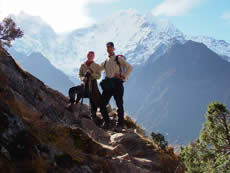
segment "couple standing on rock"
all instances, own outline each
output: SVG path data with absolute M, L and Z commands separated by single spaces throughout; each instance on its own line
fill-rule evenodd
M 75 94 L 79 94 L 76 101 L 78 104 L 80 97 L 88 97 L 90 101 L 91 109 L 91 117 L 94 121 L 96 118 L 96 114 L 98 106 L 99 108 L 104 120 L 102 128 L 107 129 L 111 128 L 111 122 L 106 107 L 110 100 L 112 96 L 114 97 L 116 104 L 118 108 L 118 121 L 116 125 L 115 131 L 119 132 L 122 131 L 124 118 L 123 97 L 124 93 L 124 89 L 123 82 L 126 80 L 133 68 L 127 61 L 120 56 L 115 55 L 115 50 L 113 42 L 108 42 L 106 45 L 108 57 L 101 65 L 95 63 L 94 60 L 95 55 L 93 51 L 90 51 L 87 56 L 88 60 L 81 65 L 79 72 L 79 77 L 83 82 L 83 87 L 76 87 L 70 88 L 69 92 L 70 102 L 72 106 L 75 102 Z M 97 85 L 97 79 L 100 79 L 102 71 L 105 71 L 105 79 L 102 80 L 100 84 L 103 91 L 101 95 Z

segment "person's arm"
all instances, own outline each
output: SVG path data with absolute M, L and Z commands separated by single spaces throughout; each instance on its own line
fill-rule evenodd
M 132 70 L 133 70 L 133 66 L 131 65 L 125 60 L 121 58 L 118 58 L 118 60 L 121 66 L 125 66 L 127 70 L 125 74 L 124 73 L 124 78 L 127 78 Z
M 99 65 L 99 71 L 102 72 L 105 70 L 104 65 L 105 65 L 105 61 L 100 64 Z
M 83 81 L 85 77 L 84 64 L 82 64 L 79 70 L 79 78 L 82 82 Z
M 93 69 L 90 69 L 91 73 L 91 77 L 94 79 L 100 79 L 101 77 L 101 69 L 100 65 L 96 64 L 93 66 Z

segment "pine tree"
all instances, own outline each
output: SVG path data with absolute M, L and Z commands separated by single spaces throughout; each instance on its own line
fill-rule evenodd
M 0 47 L 2 47 L 6 46 L 10 47 L 12 46 L 11 42 L 17 38 L 19 38 L 23 36 L 23 31 L 18 27 L 17 26 L 15 22 L 14 22 L 12 18 L 8 17 L 4 19 L 3 22 L 0 23 Z
M 226 173 L 230 171 L 230 113 L 223 104 L 217 102 L 213 102 L 209 105 L 205 116 L 206 120 L 201 131 L 200 138 L 195 140 L 195 141 L 190 143 L 187 147 L 181 147 L 180 156 L 182 160 L 183 160 L 185 164 L 187 169 L 186 173 L 207 173 L 211 172 L 216 173 L 221 172 Z

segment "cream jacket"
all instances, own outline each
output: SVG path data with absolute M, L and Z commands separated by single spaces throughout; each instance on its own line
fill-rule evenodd
M 90 77 L 89 80 L 98 79 L 102 78 L 101 77 L 101 69 L 100 65 L 99 65 L 94 62 L 88 67 L 93 71 L 93 72 Z M 86 64 L 87 63 L 83 63 L 83 65 L 82 63 L 79 71 L 79 79 L 82 80 L 83 80 L 88 70 L 88 68 Z
M 115 77 L 115 74 L 120 74 L 120 68 L 115 59 L 116 59 L 116 58 L 115 54 L 114 56 L 108 57 L 106 60 L 106 65 L 105 62 L 101 63 L 101 71 L 105 71 L 105 73 L 106 77 L 111 78 Z M 120 64 L 121 67 L 124 66 L 128 69 L 127 70 L 125 74 L 123 75 L 127 80 L 127 78 L 132 70 L 133 70 L 133 67 L 126 61 L 122 58 L 118 58 L 118 60 Z

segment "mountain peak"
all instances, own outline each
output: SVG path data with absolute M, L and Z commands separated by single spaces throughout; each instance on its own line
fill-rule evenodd
M 146 63 L 150 56 L 157 53 L 159 57 L 165 53 L 176 40 L 184 44 L 187 38 L 180 30 L 167 20 L 158 18 L 149 13 L 143 14 L 134 9 L 129 9 L 127 10 L 123 10 L 108 17 L 104 20 L 90 27 L 78 29 L 64 35 L 58 35 L 48 26 L 39 24 L 41 21 L 37 23 L 32 20 L 20 20 L 19 25 L 23 29 L 25 34 L 24 38 L 16 41 L 14 47 L 17 51 L 29 54 L 35 51 L 41 52 L 44 56 L 48 58 L 55 67 L 63 71 L 70 76 L 75 76 L 75 70 L 78 69 L 82 61 L 85 60 L 86 52 L 93 49 L 96 53 L 95 62 L 102 63 L 107 56 L 105 48 L 105 44 L 109 41 L 114 41 L 116 48 L 116 53 L 125 55 L 130 63 L 134 65 L 138 65 Z M 230 56 L 230 45 L 222 41 L 210 41 L 210 39 L 191 39 L 193 41 L 202 42 L 215 52 L 221 55 Z
M 18 26 L 22 28 L 22 29 L 26 35 L 29 34 L 33 35 L 36 34 L 36 35 L 39 34 L 48 33 L 53 36 L 55 35 L 55 32 L 50 25 L 43 20 L 40 16 L 33 16 L 23 11 L 22 11 L 17 15 L 11 14 L 10 16 L 14 19 Z
M 120 27 L 121 27 L 128 24 L 125 23 L 129 22 L 127 23 L 130 25 L 134 26 L 135 25 L 139 25 L 146 21 L 146 20 L 145 16 L 138 12 L 137 10 L 133 9 L 129 9 L 127 10 L 122 10 L 112 15 L 105 19 L 102 23 L 109 23 L 113 25 L 114 25 L 115 22 L 116 27 L 118 23 Z M 112 23 L 110 22 L 113 21 Z

